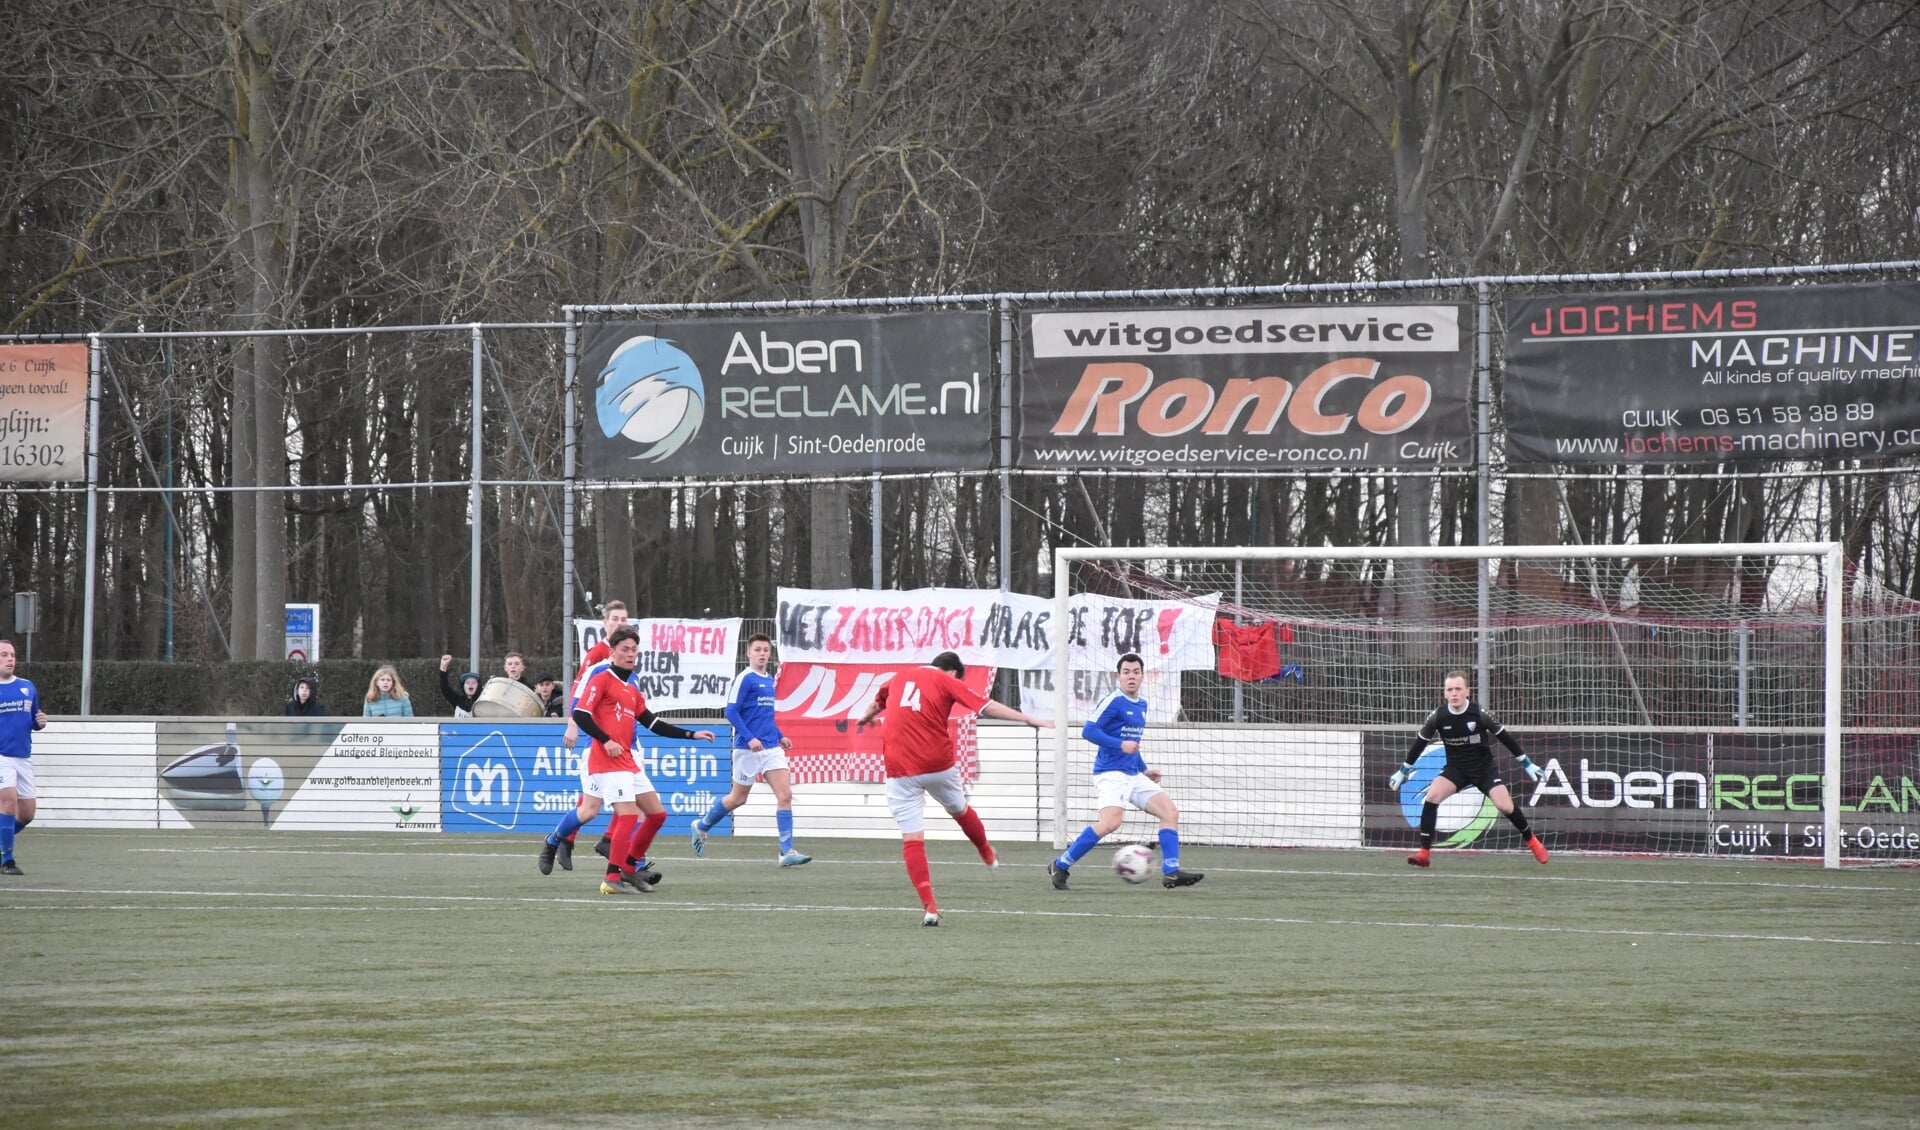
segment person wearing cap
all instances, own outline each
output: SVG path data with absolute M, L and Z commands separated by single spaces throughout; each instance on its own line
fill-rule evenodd
M 557 676 L 550 674 L 543 674 L 535 681 L 534 690 L 541 703 L 543 716 L 550 718 L 562 718 L 566 716 L 566 701 L 560 689 Z
M 454 657 L 448 654 L 441 657 L 439 667 L 439 682 L 442 695 L 453 708 L 455 717 L 468 717 L 473 715 L 473 705 L 481 695 L 481 680 L 478 673 L 470 671 L 461 674 L 457 691 L 450 678 L 450 669 Z

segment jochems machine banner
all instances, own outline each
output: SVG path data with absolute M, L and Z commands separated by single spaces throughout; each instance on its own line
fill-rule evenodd
M 986 469 L 991 463 L 990 319 L 986 313 L 937 312 L 895 315 L 654 323 L 618 322 L 586 326 L 578 370 L 583 404 L 581 443 L 584 475 L 600 481 L 698 475 L 789 474 Z
M 1462 339 L 1460 306 L 1378 306 L 1312 308 L 1177 309 L 1033 314 L 1023 319 L 1025 369 L 1020 383 L 1017 464 L 1026 468 L 1155 468 L 1260 469 L 1283 473 L 1299 468 L 1360 466 L 1412 468 L 1469 464 L 1474 454 L 1470 411 L 1471 357 Z
M 1889 456 L 1920 452 L 1920 361 L 1915 350 L 1920 327 L 1920 284 L 1889 284 L 1539 297 L 1508 301 L 1503 403 L 1509 460 L 1585 465 L 1702 463 Z

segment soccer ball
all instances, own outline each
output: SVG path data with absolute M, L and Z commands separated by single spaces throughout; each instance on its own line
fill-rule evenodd
M 1113 870 L 1120 878 L 1129 883 L 1138 884 L 1144 882 L 1149 878 L 1152 868 L 1152 853 L 1147 847 L 1137 844 L 1129 844 L 1118 849 L 1113 858 Z

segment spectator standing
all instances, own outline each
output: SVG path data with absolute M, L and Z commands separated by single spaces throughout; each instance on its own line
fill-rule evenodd
M 477 672 L 466 672 L 461 674 L 457 691 L 450 677 L 450 669 L 454 657 L 448 654 L 441 657 L 439 665 L 439 685 L 444 698 L 453 708 L 455 717 L 468 717 L 473 715 L 473 706 L 481 694 L 481 680 Z
M 317 679 L 311 676 L 306 676 L 297 681 L 281 712 L 283 716 L 325 716 L 329 713 L 319 699 L 319 688 Z
M 540 700 L 544 717 L 557 719 L 567 716 L 567 704 L 556 676 L 549 674 L 544 674 L 536 682 L 534 688 L 536 694 Z
M 363 717 L 414 717 L 414 710 L 410 697 L 394 666 L 389 664 L 378 668 L 371 679 L 363 702 Z

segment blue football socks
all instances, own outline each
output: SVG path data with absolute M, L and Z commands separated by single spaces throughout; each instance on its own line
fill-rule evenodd
M 556 845 L 579 830 L 582 824 L 575 809 L 569 809 L 560 821 L 554 832 L 547 837 L 547 843 Z
M 12 860 L 17 824 L 15 816 L 8 814 L 0 814 L 0 862 L 8 862 Z
M 704 815 L 695 821 L 695 827 L 702 832 L 711 831 L 728 816 L 730 810 L 725 805 L 725 797 L 717 798 Z
M 783 855 L 794 850 L 793 841 L 793 817 L 791 809 L 778 809 L 776 813 L 776 823 L 779 839 L 779 850 Z
M 1177 829 L 1163 828 L 1157 833 L 1162 857 L 1163 874 L 1174 874 L 1180 870 L 1179 854 L 1180 850 Z
M 1091 825 L 1083 829 L 1056 862 L 1063 869 L 1069 869 L 1095 847 L 1100 838 Z

